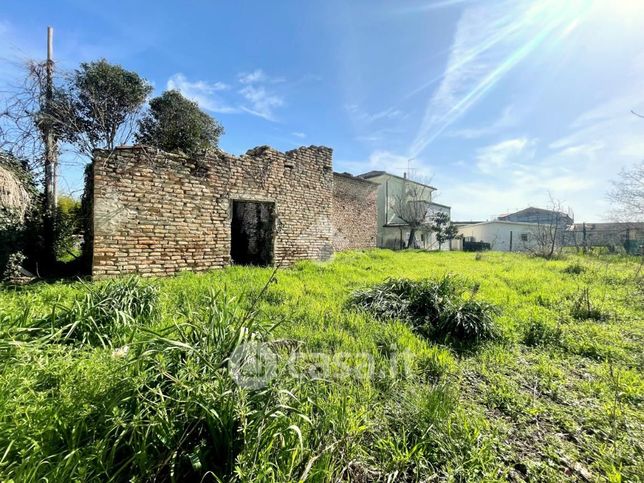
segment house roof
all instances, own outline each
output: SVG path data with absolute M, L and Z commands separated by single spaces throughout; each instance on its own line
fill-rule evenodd
M 335 171 L 332 173 L 336 176 L 340 176 L 348 178 L 357 181 L 370 184 L 379 185 L 377 182 L 366 179 L 360 176 L 356 176 L 351 174 L 347 172 L 340 173 Z
M 532 213 L 557 213 L 562 216 L 567 218 L 572 219 L 567 213 L 559 211 L 545 209 L 531 206 L 521 210 L 515 212 L 503 214 L 498 217 L 499 220 L 503 220 L 511 216 L 516 215 L 520 215 Z
M 372 170 L 368 172 L 358 175 L 359 177 L 367 179 L 379 176 L 385 175 L 399 179 L 409 181 L 419 185 L 424 186 L 433 190 L 437 190 L 437 188 L 414 180 L 389 173 L 385 171 Z
M 441 207 L 450 209 L 451 211 L 451 206 L 446 205 L 438 203 L 431 201 L 430 204 L 433 205 Z
M 471 225 L 484 223 L 484 221 L 474 221 L 470 220 L 472 221 L 453 221 L 453 224 L 456 225 L 466 226 L 467 225 Z
M 475 226 L 479 226 L 492 224 L 511 225 L 515 225 L 532 226 L 534 227 L 541 226 L 537 223 L 527 222 L 523 222 L 500 220 L 490 220 L 492 221 L 474 222 L 463 222 L 459 228 L 463 228 Z M 454 222 L 455 226 L 460 224 L 458 222 Z

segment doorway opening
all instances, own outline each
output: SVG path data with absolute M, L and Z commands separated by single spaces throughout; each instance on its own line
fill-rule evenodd
M 275 217 L 274 212 L 274 203 L 270 202 L 244 201 L 233 201 L 232 210 L 231 233 L 231 259 L 234 264 L 243 265 L 270 266 L 273 262 L 274 234 Z

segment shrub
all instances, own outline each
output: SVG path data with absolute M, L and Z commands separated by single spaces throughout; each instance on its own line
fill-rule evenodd
M 523 342 L 528 346 L 551 345 L 558 345 L 561 343 L 563 332 L 559 324 L 556 324 L 538 319 L 531 321 L 524 335 Z
M 172 152 L 179 151 L 191 156 L 197 156 L 208 150 L 217 146 L 219 138 L 223 133 L 223 127 L 214 119 L 200 109 L 197 103 L 186 98 L 178 90 L 170 90 L 149 101 L 150 110 L 139 123 L 139 131 L 136 136 L 138 143 L 151 145 L 163 150 Z
M 57 258 L 76 258 L 79 246 L 79 242 L 82 235 L 83 222 L 81 218 L 82 214 L 81 207 L 81 203 L 70 196 L 66 195 L 58 197 L 57 218 L 55 238 L 55 247 Z
M 2 280 L 9 283 L 13 283 L 20 282 L 24 277 L 22 270 L 22 265 L 24 262 L 26 257 L 20 252 L 15 252 L 9 256 L 4 272 L 2 276 Z
M 131 277 L 126 279 L 112 280 L 103 284 L 86 284 L 86 291 L 74 299 L 69 305 L 55 304 L 51 312 L 46 316 L 34 316 L 29 309 L 25 308 L 24 314 L 7 321 L 4 332 L 7 338 L 17 341 L 25 341 L 38 339 L 42 342 L 58 343 L 73 342 L 104 347 L 112 347 L 126 342 L 133 337 L 133 329 L 156 319 L 159 314 L 158 301 L 158 287 L 148 283 L 143 283 L 139 278 Z
M 433 347 L 423 351 L 415 356 L 415 366 L 419 373 L 426 379 L 430 381 L 434 381 L 439 379 L 443 376 L 448 375 L 456 371 L 456 363 L 453 356 L 448 349 Z
M 443 341 L 455 341 L 461 343 L 476 343 L 499 335 L 493 318 L 498 314 L 498 308 L 489 303 L 475 299 L 475 290 L 466 297 L 464 285 L 451 276 L 446 276 L 437 281 L 429 280 L 412 281 L 407 279 L 390 279 L 381 284 L 354 293 L 349 304 L 361 310 L 365 310 L 380 319 L 398 318 L 407 322 L 421 335 L 429 339 Z
M 565 273 L 574 275 L 578 275 L 586 271 L 586 267 L 581 264 L 577 262 L 567 266 L 563 271 Z
M 579 320 L 585 320 L 604 321 L 608 319 L 609 315 L 599 308 L 591 299 L 589 290 L 587 287 L 580 290 L 580 291 L 573 295 L 570 313 L 573 318 Z
M 158 316 L 158 286 L 142 282 L 139 278 L 131 277 L 124 279 L 114 279 L 104 284 L 88 285 L 88 291 L 81 297 L 76 299 L 70 307 L 63 309 L 58 319 L 63 338 L 101 346 L 112 346 L 114 342 L 121 343 L 131 328 L 151 321 Z

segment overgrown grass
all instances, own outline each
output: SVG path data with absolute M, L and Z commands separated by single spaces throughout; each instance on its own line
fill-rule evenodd
M 340 253 L 329 263 L 303 262 L 272 277 L 269 269 L 235 267 L 200 275 L 187 273 L 170 279 L 143 282 L 134 278 L 94 284 L 45 284 L 0 290 L 0 479 L 20 481 L 152 481 L 415 481 L 435 478 L 456 481 L 505 480 L 555 481 L 574 480 L 638 481 L 643 473 L 643 304 L 635 261 L 626 258 L 592 257 L 553 261 L 489 252 L 479 259 L 468 253 L 395 252 L 375 250 Z M 384 318 L 347 308 L 353 292 L 403 278 L 410 287 L 421 287 L 417 306 L 427 313 L 440 294 L 448 294 L 452 311 L 471 299 L 501 308 L 493 323 L 502 335 L 462 351 L 453 343 L 462 338 L 435 331 L 439 326 L 427 319 L 429 332 L 407 319 L 408 303 L 387 300 Z M 272 376 L 250 385 L 229 367 L 243 344 L 270 348 Z M 449 289 L 435 286 L 449 273 L 461 280 Z M 575 311 L 590 307 L 602 315 Z

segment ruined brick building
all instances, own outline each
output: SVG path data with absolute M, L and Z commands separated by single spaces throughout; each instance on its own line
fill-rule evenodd
M 183 270 L 202 271 L 231 264 L 288 265 L 298 260 L 327 260 L 335 250 L 376 246 L 376 185 L 368 181 L 332 171 L 332 150 L 325 147 L 303 147 L 283 153 L 268 147 L 256 147 L 240 157 L 217 151 L 197 160 L 140 146 L 95 152 L 90 186 L 93 209 L 92 229 L 88 238 L 92 259 L 92 275 L 96 278 L 133 273 L 152 276 L 172 274 Z

